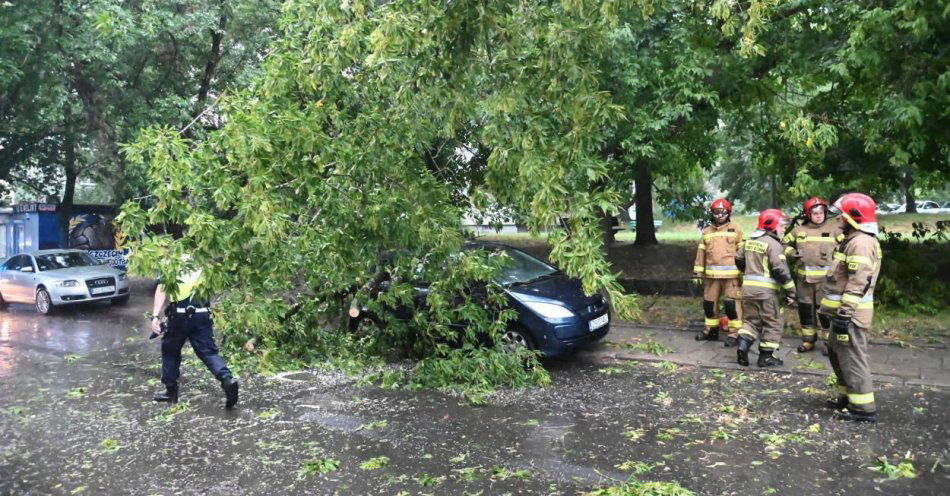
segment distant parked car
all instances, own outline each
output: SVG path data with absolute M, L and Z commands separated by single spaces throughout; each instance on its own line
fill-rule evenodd
M 119 305 L 127 303 L 130 296 L 130 286 L 127 273 L 103 264 L 82 250 L 42 250 L 13 256 L 0 266 L 0 306 L 10 302 L 32 303 L 40 314 L 49 314 L 58 306 L 90 301 L 110 300 Z
M 928 214 L 941 213 L 941 207 L 936 202 L 928 200 L 915 201 L 917 213 L 926 213 Z M 892 213 L 906 213 L 906 204 L 894 210 Z
M 879 215 L 885 215 L 895 213 L 896 210 L 902 206 L 896 203 L 882 203 L 878 205 L 876 212 Z

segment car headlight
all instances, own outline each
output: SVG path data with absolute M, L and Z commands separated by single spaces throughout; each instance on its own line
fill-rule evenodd
M 121 281 L 125 280 L 128 278 L 127 273 L 120 273 L 118 276 L 118 280 Z
M 530 309 L 545 318 L 560 319 L 569 318 L 574 316 L 573 312 L 565 307 L 555 304 L 531 301 L 524 301 L 523 303 Z
M 56 285 L 56 286 L 61 287 L 78 287 L 79 285 L 79 281 L 75 280 L 65 280 L 63 281 L 59 281 Z

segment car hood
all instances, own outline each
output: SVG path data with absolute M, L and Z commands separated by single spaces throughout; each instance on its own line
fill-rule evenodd
M 43 271 L 39 273 L 42 277 L 59 279 L 74 278 L 80 278 L 85 279 L 101 277 L 116 277 L 120 272 L 119 270 L 101 266 L 89 266 L 85 267 L 76 267 Z
M 506 290 L 517 298 L 530 301 L 546 301 L 555 302 L 574 310 L 579 310 L 601 301 L 601 297 L 598 293 L 590 296 L 584 294 L 581 281 L 570 277 L 561 272 L 550 277 L 525 285 L 510 286 Z

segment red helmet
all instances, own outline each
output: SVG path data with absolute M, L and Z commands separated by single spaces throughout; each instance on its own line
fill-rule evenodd
M 804 202 L 803 208 L 803 212 L 807 215 L 810 213 L 811 209 L 817 206 L 824 206 L 826 210 L 828 207 L 828 203 L 822 198 L 817 196 L 813 196 Z
M 775 231 L 779 225 L 783 225 L 788 222 L 788 218 L 781 210 L 775 209 L 768 209 L 761 212 L 758 218 L 757 230 Z
M 862 193 L 849 193 L 840 197 L 834 204 L 831 210 L 832 213 L 839 214 L 854 228 L 872 235 L 878 234 L 878 225 L 876 221 L 876 204 L 872 198 Z
M 729 201 L 724 198 L 718 198 L 713 201 L 710 206 L 710 211 L 717 209 L 725 209 L 730 215 L 732 211 L 732 205 Z

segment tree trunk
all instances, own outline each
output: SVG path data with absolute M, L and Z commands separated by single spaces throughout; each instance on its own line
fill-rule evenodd
M 63 247 L 69 248 L 69 223 L 75 199 L 75 187 L 78 176 L 76 164 L 76 148 L 75 137 L 71 132 L 67 132 L 65 141 L 64 160 L 65 186 L 63 194 L 58 206 L 57 210 L 60 226 L 60 230 Z
M 603 235 L 603 243 L 605 247 L 611 246 L 616 242 L 616 238 L 614 226 L 618 224 L 618 218 L 605 212 L 601 211 L 601 216 L 600 225 Z
M 906 213 L 917 213 L 916 204 L 913 188 L 914 183 L 913 174 L 913 167 L 910 163 L 905 166 L 904 173 L 903 184 L 905 192 L 906 209 L 905 210 Z
M 652 208 L 652 174 L 650 168 L 649 163 L 645 161 L 640 161 L 636 167 L 635 183 L 636 191 L 636 234 L 635 245 L 654 245 L 659 243 L 656 238 Z
M 228 17 L 228 8 L 225 0 L 220 0 L 219 11 L 219 19 L 217 29 L 210 30 L 211 40 L 211 45 L 210 52 L 200 84 L 195 107 L 192 117 L 197 117 L 203 110 L 202 105 L 206 100 L 216 73 L 217 67 L 221 57 L 221 42 L 227 25 Z

